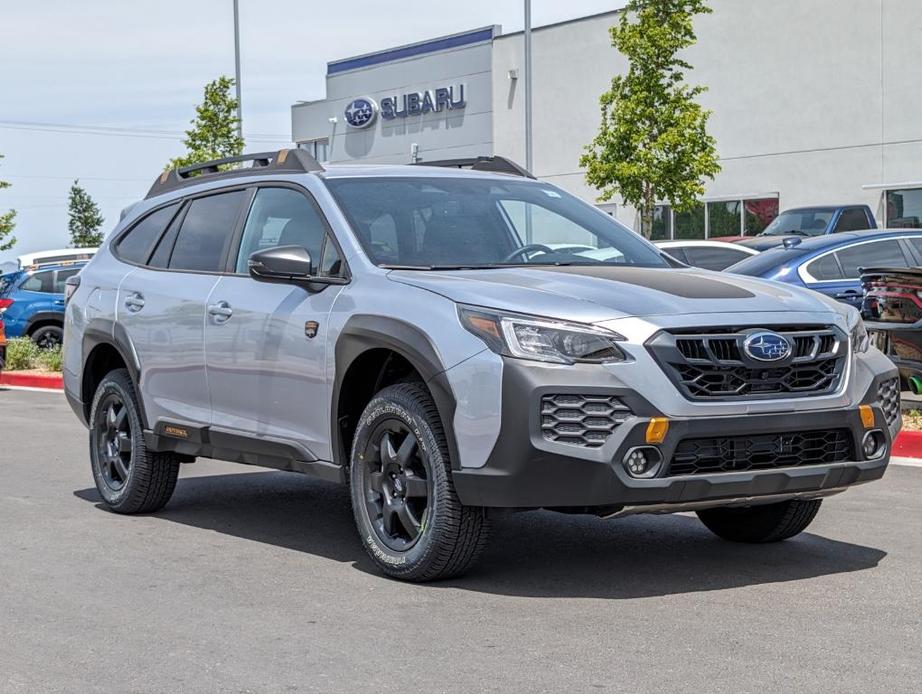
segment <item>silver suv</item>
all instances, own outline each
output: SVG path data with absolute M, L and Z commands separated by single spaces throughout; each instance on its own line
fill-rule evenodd
M 900 419 L 897 370 L 869 341 L 857 311 L 812 292 L 781 284 L 687 268 L 592 206 L 498 157 L 440 163 L 436 166 L 322 167 L 304 151 L 286 150 L 164 172 L 145 199 L 130 209 L 89 265 L 70 282 L 65 331 L 64 378 L 68 400 L 89 431 L 93 478 L 107 508 L 120 513 L 154 512 L 169 501 L 181 465 L 201 456 L 306 473 L 349 485 L 358 534 L 374 562 L 389 576 L 418 581 L 454 576 L 471 566 L 486 542 L 491 515 L 498 509 L 549 509 L 608 517 L 692 510 L 719 537 L 742 542 L 782 541 L 808 527 L 824 497 L 883 476 Z

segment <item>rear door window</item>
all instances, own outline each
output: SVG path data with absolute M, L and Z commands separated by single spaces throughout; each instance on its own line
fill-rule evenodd
M 911 263 L 905 256 L 898 242 L 895 238 L 868 243 L 864 243 L 846 248 L 836 253 L 845 278 L 859 278 L 861 268 L 869 268 L 892 267 L 901 268 L 908 267 Z
M 116 256 L 123 260 L 136 264 L 146 264 L 153 247 L 179 207 L 177 203 L 155 211 L 144 218 L 125 234 L 117 243 L 115 250 Z
M 20 289 L 27 291 L 46 293 L 53 293 L 54 289 L 54 271 L 44 271 L 34 273 L 21 284 Z
M 246 194 L 244 190 L 240 190 L 192 199 L 175 242 L 169 264 L 169 269 L 202 272 L 219 272 L 223 270 L 227 249 L 234 232 L 242 202 Z
M 817 281 L 831 281 L 843 279 L 843 273 L 834 253 L 830 253 L 812 262 L 807 265 L 807 272 Z

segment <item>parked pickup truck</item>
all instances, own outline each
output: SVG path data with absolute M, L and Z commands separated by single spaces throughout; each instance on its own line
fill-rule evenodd
M 760 251 L 782 245 L 786 238 L 819 236 L 841 232 L 874 229 L 878 227 L 876 220 L 869 206 L 865 205 L 842 205 L 838 206 L 820 206 L 796 208 L 783 211 L 774 219 L 762 233 L 755 237 L 739 240 L 738 244 Z

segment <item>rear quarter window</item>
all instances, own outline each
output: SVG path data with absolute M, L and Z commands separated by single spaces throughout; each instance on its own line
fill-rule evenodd
M 118 240 L 114 250 L 117 257 L 128 262 L 141 265 L 146 263 L 155 244 L 173 217 L 179 206 L 179 202 L 155 211 L 143 218 Z

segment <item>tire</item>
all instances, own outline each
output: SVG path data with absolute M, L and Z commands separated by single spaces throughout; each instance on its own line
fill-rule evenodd
M 425 387 L 417 383 L 391 385 L 377 393 L 362 413 L 354 438 L 349 475 L 353 511 L 360 538 L 371 559 L 385 575 L 407 581 L 424 582 L 458 576 L 473 566 L 488 540 L 489 524 L 485 508 L 462 506 L 452 485 L 450 456 L 443 427 L 432 399 Z
M 45 325 L 35 330 L 31 335 L 31 339 L 35 344 L 44 349 L 48 349 L 61 346 L 63 342 L 63 327 L 59 325 Z
M 797 535 L 807 528 L 816 516 L 822 503 L 822 499 L 800 500 L 795 499 L 774 504 L 740 508 L 730 507 L 708 509 L 697 512 L 698 517 L 707 528 L 723 539 L 736 542 L 755 543 L 767 543 L 781 541 Z
M 90 414 L 90 449 L 91 467 L 95 484 L 106 508 L 114 512 L 124 514 L 149 513 L 160 509 L 168 502 L 175 488 L 179 467 L 179 457 L 173 453 L 159 453 L 148 450 L 144 440 L 142 423 L 135 388 L 126 369 L 118 369 L 107 374 L 97 388 Z

